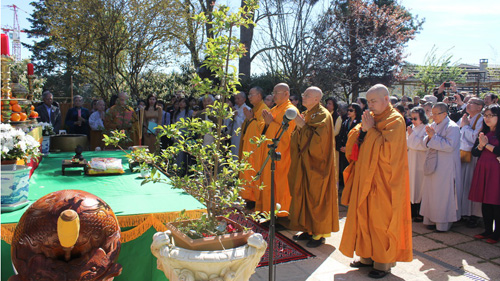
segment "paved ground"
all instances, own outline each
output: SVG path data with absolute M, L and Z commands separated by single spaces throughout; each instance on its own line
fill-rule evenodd
M 471 229 L 460 223 L 455 223 L 448 233 L 438 233 L 427 229 L 420 223 L 413 223 L 413 240 L 414 258 L 412 262 L 406 263 L 398 263 L 383 280 L 391 281 L 398 280 L 434 280 L 438 281 L 445 280 L 500 280 L 500 242 L 494 245 L 489 244 L 483 241 L 474 239 L 473 235 L 482 232 L 482 228 Z M 276 280 L 298 281 L 363 280 L 375 280 L 367 276 L 369 268 L 356 269 L 348 266 L 352 259 L 344 256 L 338 249 L 345 220 L 347 208 L 340 205 L 341 230 L 326 240 L 326 244 L 314 249 L 309 249 L 305 247 L 306 242 L 300 241 L 299 244 L 313 253 L 316 257 L 305 260 L 276 265 Z M 256 273 L 252 276 L 251 281 L 268 280 L 268 267 L 256 268 Z M 292 231 L 280 232 L 290 238 L 296 233 Z

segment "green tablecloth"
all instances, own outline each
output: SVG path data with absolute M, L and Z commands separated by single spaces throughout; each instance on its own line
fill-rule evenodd
M 110 157 L 121 158 L 125 170 L 125 174 L 113 176 L 84 176 L 82 168 L 66 168 L 64 176 L 61 171 L 61 164 L 64 159 L 70 159 L 75 153 L 52 153 L 44 158 L 30 180 L 29 200 L 33 202 L 51 192 L 66 189 L 80 189 L 94 194 L 109 204 L 120 221 L 120 216 L 128 216 L 144 214 L 177 212 L 183 209 L 190 210 L 202 209 L 205 207 L 191 196 L 177 189 L 173 189 L 167 184 L 158 184 L 149 183 L 141 186 L 142 179 L 138 177 L 138 173 L 132 173 L 128 168 L 128 162 L 123 152 L 117 151 L 105 151 L 101 152 L 83 152 L 84 159 L 89 160 L 93 157 Z M 150 253 L 150 245 L 155 231 L 152 227 L 138 238 L 122 244 L 122 247 L 118 262 L 123 266 L 123 273 L 114 280 L 166 280 L 162 272 L 156 269 L 156 258 Z M 7 280 L 13 273 L 10 258 L 10 245 L 2 240 L 1 247 L 2 280 Z M 17 223 L 27 207 L 20 210 L 1 214 L 1 221 L 2 225 L 13 223 Z

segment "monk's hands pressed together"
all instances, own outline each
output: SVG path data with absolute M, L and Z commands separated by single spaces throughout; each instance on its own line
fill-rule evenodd
M 413 132 L 413 130 L 411 126 L 408 126 L 407 129 L 408 135 L 411 135 Z
M 253 113 L 252 109 L 249 109 L 245 107 L 243 109 L 244 114 L 247 120 L 248 119 L 252 119 L 253 117 Z
M 430 127 L 432 126 L 427 125 L 425 128 L 427 134 L 428 134 L 430 140 L 435 134 L 435 132 L 434 128 Z
M 305 119 L 301 114 L 297 114 L 297 115 L 295 119 L 296 125 L 297 127 L 301 128 L 306 124 Z
M 271 124 L 274 120 L 274 118 L 270 112 L 266 110 L 263 110 L 262 115 L 264 119 L 266 125 L 267 125 Z
M 366 132 L 373 127 L 374 127 L 375 123 L 375 121 L 373 117 L 368 110 L 366 110 L 363 112 L 362 119 L 362 131 Z

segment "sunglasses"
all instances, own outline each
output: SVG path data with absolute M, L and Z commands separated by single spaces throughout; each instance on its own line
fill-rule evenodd
M 420 120 L 418 119 L 420 118 L 411 118 L 411 120 L 416 121 Z
M 352 109 L 349 109 L 346 111 L 350 112 L 354 112 L 356 110 Z

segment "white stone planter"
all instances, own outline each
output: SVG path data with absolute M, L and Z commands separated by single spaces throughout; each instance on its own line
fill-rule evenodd
M 50 148 L 50 136 L 43 136 L 42 145 L 41 143 L 42 154 L 47 155 L 49 154 Z
M 15 169 L 5 169 L 2 164 L 1 179 L 1 211 L 9 211 L 21 208 L 25 206 L 29 201 L 27 200 L 29 192 L 29 175 L 31 167 L 27 166 L 17 165 Z
M 154 235 L 151 247 L 152 253 L 158 259 L 157 264 L 158 269 L 162 270 L 170 281 L 240 281 L 249 280 L 260 260 L 266 251 L 267 245 L 261 234 L 254 234 L 249 237 L 246 245 L 230 249 L 214 251 L 198 251 L 188 250 L 172 245 L 169 235 L 169 230 L 165 232 L 158 232 Z

